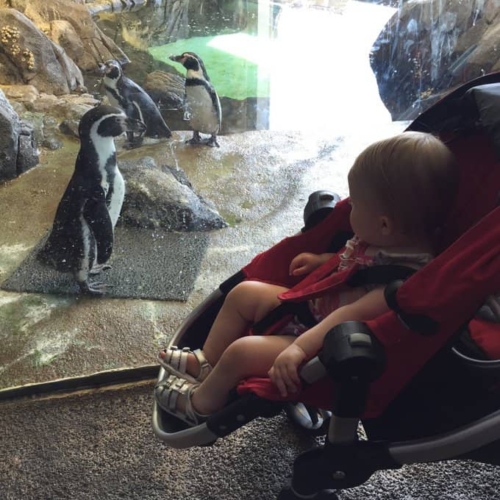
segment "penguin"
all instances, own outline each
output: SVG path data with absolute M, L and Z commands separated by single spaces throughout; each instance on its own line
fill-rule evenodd
M 100 68 L 104 75 L 103 81 L 106 94 L 111 105 L 122 109 L 129 118 L 141 121 L 146 124 L 147 129 L 144 133 L 135 138 L 133 132 L 127 131 L 128 146 L 133 147 L 141 145 L 144 137 L 163 138 L 170 138 L 172 135 L 171 131 L 164 120 L 157 106 L 147 92 L 129 78 L 124 75 L 120 64 L 114 60 L 107 60 Z
M 78 283 L 81 293 L 93 295 L 103 295 L 106 288 L 102 282 L 88 283 L 89 275 L 111 267 L 105 265 L 112 253 L 114 228 L 121 210 L 125 192 L 125 183 L 117 165 L 114 138 L 127 131 L 143 133 L 146 129 L 145 123 L 128 118 L 122 110 L 106 105 L 99 105 L 86 112 L 81 119 L 79 125 L 80 148 L 77 157 L 73 174 L 59 203 L 50 234 L 37 256 L 39 261 L 61 272 L 71 272 Z
M 210 138 L 204 142 L 209 146 L 214 146 L 219 147 L 217 140 L 217 135 L 221 127 L 221 107 L 218 95 L 208 76 L 205 66 L 201 58 L 192 52 L 185 52 L 178 56 L 170 56 L 170 59 L 183 65 L 187 69 L 185 85 L 185 104 L 186 116 L 193 131 L 193 137 L 187 143 L 194 144 L 203 143 L 200 133 L 210 134 Z

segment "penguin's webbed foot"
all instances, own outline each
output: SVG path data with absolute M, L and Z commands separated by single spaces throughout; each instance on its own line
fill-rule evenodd
M 83 295 L 96 296 L 103 296 L 105 292 L 107 287 L 105 283 L 99 282 L 95 282 L 91 284 L 86 281 L 77 283 L 80 287 L 80 291 Z
M 206 141 L 206 145 L 210 147 L 220 147 L 220 146 L 217 141 L 217 137 L 214 135 L 213 135 Z
M 193 137 L 189 140 L 185 141 L 186 144 L 193 144 L 191 145 L 200 144 L 202 141 L 201 137 L 199 133 L 200 132 L 195 131 L 193 133 Z
M 108 264 L 100 264 L 93 266 L 91 270 L 90 269 L 89 274 L 94 275 L 99 274 L 100 272 L 108 270 L 112 268 L 112 266 Z

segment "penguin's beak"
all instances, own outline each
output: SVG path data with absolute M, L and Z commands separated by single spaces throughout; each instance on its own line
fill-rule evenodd
M 173 55 L 169 57 L 169 59 L 175 62 L 181 63 L 181 65 L 184 61 L 184 59 L 181 55 L 175 56 Z
M 113 68 L 113 66 L 108 63 L 100 63 L 98 66 L 100 74 L 105 75 L 109 74 Z

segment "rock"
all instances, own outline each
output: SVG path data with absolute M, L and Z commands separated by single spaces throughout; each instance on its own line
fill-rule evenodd
M 43 93 L 38 93 L 33 86 L 3 86 L 8 97 L 12 96 L 11 105 L 20 117 L 28 122 L 33 126 L 35 142 L 39 146 L 53 150 L 63 146 L 59 136 L 62 133 L 74 137 L 78 137 L 78 125 L 81 118 L 88 110 L 97 105 L 99 101 L 89 94 L 70 94 L 59 96 Z
M 1 85 L 0 87 L 3 91 L 6 97 L 10 100 L 14 100 L 18 102 L 25 103 L 34 103 L 39 97 L 39 93 L 37 89 L 32 85 Z
M 182 170 L 167 166 L 158 167 L 152 157 L 145 157 L 138 161 L 119 162 L 119 167 L 126 181 L 126 194 L 120 217 L 121 223 L 125 225 L 154 229 L 163 228 L 172 231 L 206 231 L 226 227 L 227 225 L 212 204 L 197 195 Z
M 179 75 L 159 70 L 157 70 L 148 74 L 145 79 L 143 86 L 144 90 L 147 92 L 158 107 L 164 119 L 171 130 L 184 130 L 188 127 L 187 123 L 184 119 L 184 111 L 183 107 L 185 78 Z
M 49 93 L 42 92 L 39 96 L 37 100 L 30 104 L 25 103 L 28 110 L 34 112 L 56 114 L 58 109 L 62 108 L 65 102 L 62 98 Z
M 10 179 L 17 176 L 17 171 L 18 139 L 20 127 L 19 119 L 3 92 L 0 91 L 0 179 Z
M 52 151 L 57 150 L 63 147 L 63 142 L 57 138 L 53 136 L 47 136 L 49 137 L 45 137 L 42 143 L 42 147 L 43 147 Z
M 17 176 L 27 171 L 38 164 L 39 160 L 37 147 L 34 135 L 34 128 L 28 122 L 21 121 L 20 133 L 18 140 L 19 147 L 18 149 L 17 172 Z
M 83 77 L 78 67 L 67 57 L 62 48 L 56 45 L 23 14 L 14 9 L 0 9 L 0 63 L 10 68 L 9 74 L 0 74 L 0 83 L 5 85 L 22 83 L 33 85 L 39 91 L 51 93 L 58 95 L 68 93 L 79 85 L 83 85 Z
M 124 64 L 130 60 L 118 46 L 97 27 L 85 5 L 78 3 L 61 0 L 45 0 L 38 2 L 34 2 L 27 0 L 11 0 L 11 7 L 21 12 L 41 29 L 47 32 L 49 37 L 65 51 L 82 71 L 95 71 L 101 62 L 110 59 L 115 59 Z
M 159 69 L 148 74 L 145 79 L 143 86 L 144 89 L 160 107 L 160 109 L 177 109 L 182 108 L 184 99 L 185 87 L 185 78 L 173 73 L 168 73 Z
M 70 22 L 65 20 L 55 20 L 50 23 L 50 30 L 49 35 L 52 41 L 53 41 L 63 48 L 67 55 L 74 61 L 78 61 L 84 56 L 85 50 L 83 43 L 76 31 Z
M 370 59 L 373 70 L 376 76 L 381 98 L 389 110 L 394 120 L 411 120 L 424 111 L 433 99 L 427 99 L 431 96 L 439 95 L 460 84 L 500 68 L 500 45 L 498 41 L 500 30 L 497 23 L 500 15 L 500 0 L 472 0 L 465 2 L 458 2 L 454 0 L 445 0 L 438 2 L 430 0 L 405 1 L 387 24 L 372 47 Z
M 79 120 L 72 120 L 66 119 L 61 122 L 61 123 L 59 127 L 60 132 L 65 135 L 67 135 L 73 137 L 79 138 L 79 131 L 78 133 L 79 125 Z
M 38 164 L 38 152 L 35 143 L 33 127 L 27 122 L 21 121 L 2 91 L 0 89 L 0 180 L 12 179 Z

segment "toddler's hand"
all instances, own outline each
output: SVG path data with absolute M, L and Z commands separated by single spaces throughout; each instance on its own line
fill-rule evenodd
M 322 255 L 319 255 L 305 252 L 297 255 L 290 263 L 289 271 L 290 275 L 297 276 L 303 275 L 309 273 L 321 265 L 324 261 Z
M 292 344 L 278 355 L 272 367 L 268 373 L 272 381 L 277 387 L 283 397 L 287 396 L 289 392 L 297 392 L 301 386 L 301 382 L 297 372 L 297 369 L 302 362 L 306 359 L 306 354 L 299 346 Z

